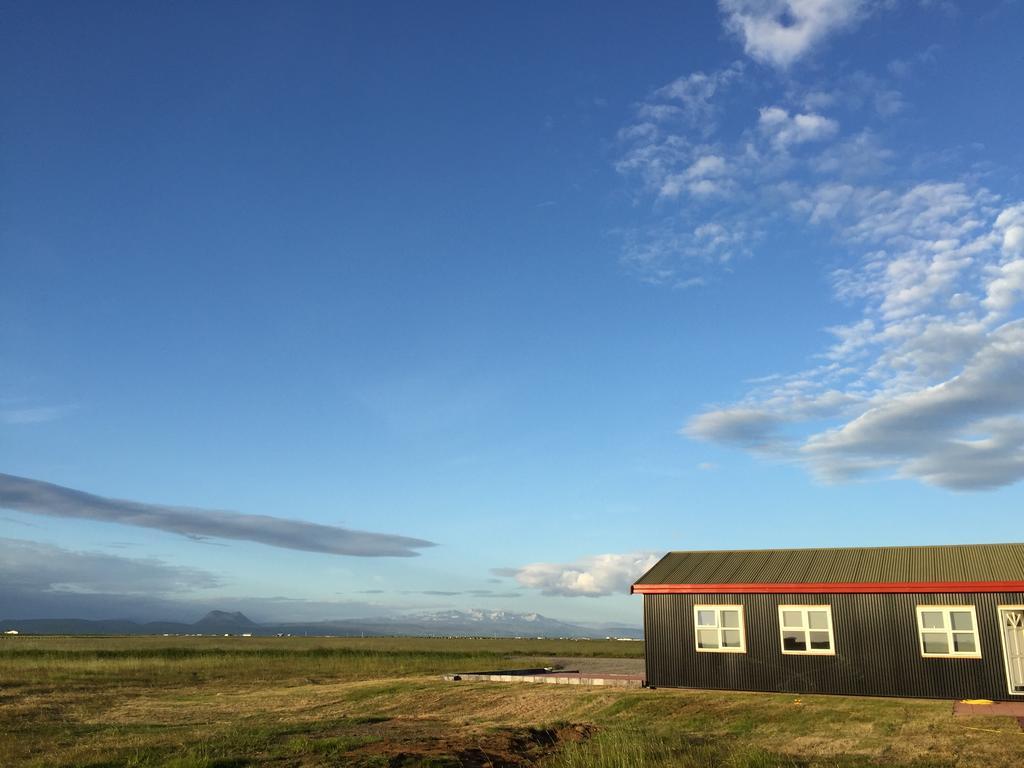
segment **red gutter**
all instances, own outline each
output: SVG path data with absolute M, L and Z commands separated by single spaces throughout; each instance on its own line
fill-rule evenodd
M 769 594 L 774 593 L 795 594 L 848 593 L 963 593 L 1024 592 L 1024 581 L 980 582 L 875 582 L 797 583 L 738 583 L 716 584 L 634 584 L 631 588 L 631 594 Z

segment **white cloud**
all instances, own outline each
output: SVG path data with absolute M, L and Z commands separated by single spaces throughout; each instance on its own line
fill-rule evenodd
M 872 3 L 862 0 L 718 0 L 726 28 L 740 38 L 748 55 L 760 62 L 782 69 L 786 69 L 825 40 L 829 35 L 852 27 L 863 18 Z
M 903 474 L 951 488 L 988 488 L 1024 477 L 1024 320 L 994 329 L 982 349 L 969 360 L 961 373 L 941 383 L 888 397 L 879 397 L 867 411 L 840 427 L 811 436 L 802 448 L 813 466 L 825 477 L 849 477 L 851 467 L 864 460 L 893 460 Z M 992 465 L 982 461 L 962 462 L 972 456 L 984 456 Z
M 733 188 L 733 182 L 729 178 L 730 168 L 726 160 L 717 154 L 700 155 L 684 172 L 668 176 L 664 181 L 658 193 L 663 197 L 674 198 L 684 191 L 698 197 L 728 194 Z
M 731 210 L 719 221 L 698 212 L 706 208 L 742 204 L 750 195 L 750 177 L 772 172 L 773 162 L 767 141 L 749 136 L 740 143 L 707 142 L 707 136 L 715 130 L 715 119 L 720 110 L 722 97 L 744 69 L 736 63 L 720 71 L 691 73 L 651 93 L 648 100 L 636 108 L 636 121 L 618 131 L 622 151 L 614 167 L 622 175 L 639 181 L 640 194 L 664 204 L 659 221 L 624 232 L 623 264 L 645 282 L 683 287 L 707 284 L 708 276 L 693 273 L 699 264 L 727 265 L 739 257 L 748 255 L 762 233 L 757 217 Z M 681 216 L 669 207 L 676 200 L 692 205 Z M 719 228 L 718 233 L 704 227 L 710 223 Z M 663 104 L 674 108 L 667 110 L 655 109 Z
M 776 148 L 783 150 L 792 145 L 832 138 L 838 131 L 840 125 L 834 120 L 815 113 L 790 115 L 786 109 L 775 106 L 760 109 L 759 127 L 769 137 Z
M 728 171 L 728 167 L 727 163 L 721 156 L 715 155 L 706 155 L 699 158 L 687 169 L 686 176 L 692 179 L 698 179 L 718 177 L 725 175 Z
M 1024 204 L 996 208 L 994 195 L 982 189 L 972 190 L 964 183 L 914 185 L 902 192 L 846 186 L 818 187 L 795 205 L 813 223 L 827 223 L 850 248 L 867 250 L 859 265 L 837 273 L 836 294 L 862 304 L 861 319 L 829 329 L 836 340 L 822 355 L 822 365 L 792 375 L 768 378 L 737 403 L 714 408 L 694 416 L 683 430 L 688 436 L 804 464 L 825 481 L 842 482 L 881 471 L 952 489 L 973 490 L 998 487 L 1024 479 L 1024 257 L 1010 233 L 1024 215 Z
M 994 277 L 988 285 L 987 294 L 983 302 L 984 306 L 994 313 L 1004 313 L 1013 308 L 1024 291 L 1024 259 L 1015 259 L 992 269 Z
M 659 555 L 649 552 L 639 552 L 626 554 L 604 554 L 585 557 L 568 564 L 538 562 L 511 569 L 496 569 L 499 574 L 512 577 L 523 587 L 540 590 L 544 595 L 595 597 L 628 593 L 631 584 L 658 561 Z
M 838 228 L 840 237 L 853 248 L 868 250 L 858 268 L 838 270 L 835 275 L 837 294 L 844 299 L 866 299 L 877 303 L 877 308 L 884 317 L 891 320 L 910 316 L 928 309 L 938 301 L 950 298 L 949 289 L 976 266 L 978 251 L 991 248 L 991 234 L 983 233 L 985 217 L 992 215 L 993 196 L 984 189 L 971 190 L 965 183 L 920 183 L 902 191 L 828 183 L 806 191 L 792 203 L 795 209 L 807 215 L 809 223 L 827 223 Z
M 623 263 L 645 282 L 678 285 L 706 284 L 709 276 L 693 272 L 705 264 L 727 269 L 739 257 L 749 256 L 780 207 L 789 201 L 775 189 L 797 165 L 817 163 L 823 176 L 836 169 L 850 155 L 859 160 L 871 153 L 873 165 L 888 155 L 871 133 L 864 133 L 829 159 L 822 156 L 799 157 L 794 148 L 813 143 L 826 143 L 839 132 L 838 120 L 813 112 L 792 112 L 775 105 L 760 110 L 758 125 L 743 130 L 731 141 L 709 141 L 707 130 L 719 108 L 722 90 L 736 78 L 739 68 L 734 65 L 722 71 L 689 75 L 651 93 L 650 99 L 638 108 L 637 121 L 618 132 L 623 152 L 614 166 L 619 173 L 640 182 L 640 194 L 657 202 L 652 213 L 661 220 L 626 233 Z M 708 122 L 697 124 L 673 111 L 663 112 L 649 109 L 662 99 L 672 99 L 687 105 L 684 112 L 692 117 L 707 116 Z M 652 114 L 674 115 L 668 122 L 652 122 Z
M 1008 254 L 1019 254 L 1024 252 L 1024 226 L 1019 225 L 1015 225 L 1005 230 L 1003 242 L 1003 251 Z
M 1024 406 L 1003 393 L 1020 362 L 1010 336 L 1024 313 L 1024 203 L 1010 204 L 980 185 L 973 171 L 942 177 L 956 153 L 937 163 L 915 152 L 893 152 L 879 136 L 887 119 L 907 108 L 903 95 L 886 76 L 861 70 L 818 76 L 805 85 L 790 76 L 761 104 L 752 123 L 749 103 L 725 116 L 733 92 L 761 93 L 762 83 L 746 81 L 758 70 L 733 65 L 725 71 L 687 75 L 652 93 L 619 136 L 623 151 L 616 167 L 624 176 L 639 180 L 635 203 L 649 202 L 649 219 L 626 233 L 623 262 L 643 280 L 664 285 L 701 285 L 740 267 L 765 244 L 785 247 L 776 238 L 804 227 L 808 242 L 826 242 L 835 296 L 854 317 L 824 330 L 831 336 L 807 369 L 760 380 L 739 401 L 716 404 L 693 416 L 682 430 L 688 437 L 720 442 L 779 461 L 798 462 L 831 482 L 881 472 L 951 488 L 988 488 L 1022 478 L 1018 437 Z M 741 37 L 750 56 L 777 67 L 786 68 L 835 33 L 852 27 L 884 2 L 803 0 L 719 0 L 726 26 Z M 890 70 L 901 78 L 913 74 L 907 62 L 894 62 Z M 926 64 L 935 54 L 932 48 L 917 56 L 915 66 Z M 909 429 L 903 418 L 930 424 Z

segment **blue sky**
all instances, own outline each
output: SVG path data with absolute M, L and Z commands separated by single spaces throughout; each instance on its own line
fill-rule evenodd
M 0 615 L 193 616 L 210 607 L 247 610 L 255 619 L 330 618 L 475 607 L 530 611 L 578 621 L 640 623 L 640 601 L 625 594 L 632 578 L 665 549 L 869 545 L 1021 540 L 1024 466 L 1024 205 L 1022 2 L 723 0 L 717 3 L 414 4 L 5 3 L 0 43 L 0 268 L 0 572 L 9 586 Z

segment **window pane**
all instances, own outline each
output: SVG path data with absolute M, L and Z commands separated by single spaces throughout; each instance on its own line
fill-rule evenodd
M 712 627 L 717 626 L 716 619 L 716 611 L 712 610 L 698 610 L 697 615 L 697 623 L 701 626 L 710 626 Z
M 721 613 L 721 627 L 738 628 L 739 626 L 739 612 L 735 610 L 723 610 Z
M 783 646 L 786 651 L 806 651 L 807 649 L 805 634 L 799 631 L 783 631 Z
M 722 648 L 741 648 L 741 638 L 739 630 L 728 629 L 722 631 Z
M 825 631 L 812 631 L 810 634 L 810 645 L 812 650 L 830 650 L 829 632 Z
M 921 626 L 925 629 L 940 629 L 944 628 L 943 615 L 941 611 L 925 611 L 921 613 Z
M 808 612 L 808 621 L 810 629 L 817 629 L 828 630 L 828 620 L 826 611 L 813 610 Z
M 783 616 L 783 627 L 793 627 L 797 628 L 803 626 L 802 615 L 800 611 L 794 611 L 784 610 L 782 614 Z
M 946 633 L 923 633 L 924 652 L 931 654 L 949 654 L 949 645 Z
M 977 651 L 975 639 L 973 633 L 954 633 L 953 638 L 955 651 L 963 653 L 973 653 Z
M 971 613 L 967 611 L 951 611 L 950 616 L 952 630 L 963 630 L 970 631 L 974 629 L 972 620 Z
M 717 630 L 698 630 L 697 634 L 698 648 L 706 648 L 711 649 L 718 648 L 718 634 Z

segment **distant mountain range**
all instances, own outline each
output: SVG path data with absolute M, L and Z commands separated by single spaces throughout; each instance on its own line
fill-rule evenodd
M 36 619 L 0 619 L 0 631 L 15 630 L 26 634 L 173 635 L 201 634 L 205 635 L 250 634 L 257 636 L 290 635 L 335 636 L 460 636 L 475 637 L 614 638 L 642 639 L 642 630 L 636 627 L 604 626 L 588 626 L 565 623 L 536 613 L 521 613 L 493 610 L 445 611 L 407 615 L 397 618 L 386 617 L 303 623 L 256 624 L 241 613 L 214 610 L 195 623 L 161 622 L 138 623 L 130 620 Z

